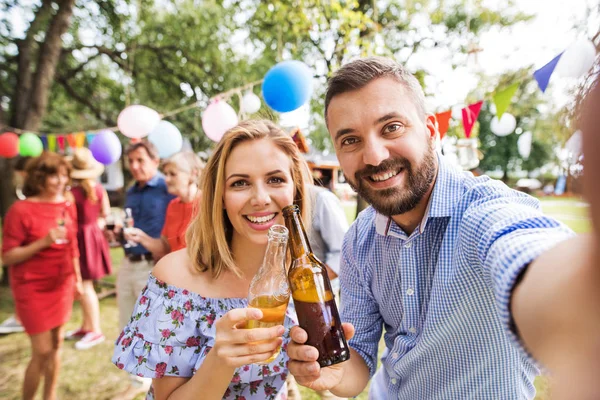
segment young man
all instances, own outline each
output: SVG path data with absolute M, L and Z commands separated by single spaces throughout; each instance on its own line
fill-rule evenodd
M 131 145 L 125 152 L 129 168 L 136 183 L 126 191 L 125 208 L 131 208 L 135 227 L 142 230 L 152 237 L 159 238 L 164 224 L 167 205 L 175 197 L 168 193 L 164 178 L 158 171 L 160 159 L 156 147 L 148 141 L 142 141 Z M 127 324 L 133 311 L 136 300 L 146 283 L 150 272 L 155 263 L 150 252 L 141 245 L 125 248 L 125 256 L 117 276 L 117 301 L 119 312 L 119 326 L 122 330 Z M 130 386 L 115 398 L 120 400 L 133 399 L 138 393 L 148 391 L 152 380 L 137 377 L 132 375 Z
M 373 206 L 362 213 L 345 236 L 340 274 L 342 293 L 342 318 L 351 349 L 350 361 L 320 370 L 315 349 L 304 345 L 307 333 L 296 326 L 288 350 L 291 372 L 299 383 L 317 390 L 329 389 L 338 396 L 351 397 L 361 393 L 376 370 L 379 340 L 385 325 L 383 367 L 371 385 L 378 398 L 420 399 L 518 399 L 535 397 L 533 379 L 539 372 L 539 362 L 558 371 L 557 356 L 568 355 L 573 343 L 596 343 L 600 308 L 576 299 L 593 291 L 589 282 L 597 275 L 584 255 L 589 254 L 589 240 L 574 236 L 567 227 L 541 213 L 538 201 L 486 177 L 477 178 L 452 168 L 435 152 L 436 120 L 425 112 L 423 92 L 417 80 L 401 66 L 386 58 L 367 58 L 344 65 L 329 81 L 325 104 L 325 118 L 346 180 Z M 592 385 L 594 372 L 570 362 L 568 370 Z

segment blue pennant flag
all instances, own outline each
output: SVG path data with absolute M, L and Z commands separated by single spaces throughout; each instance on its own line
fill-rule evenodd
M 95 133 L 90 132 L 86 132 L 86 137 L 88 146 L 89 146 L 92 140 L 95 136 Z
M 551 76 L 557 64 L 563 53 L 562 52 L 558 55 L 548 63 L 539 69 L 535 71 L 533 75 L 537 82 L 542 92 L 545 92 L 549 82 Z
M 45 134 L 41 134 L 43 135 L 40 135 L 40 140 L 42 141 L 43 147 L 44 149 L 48 149 L 48 139 L 46 135 Z

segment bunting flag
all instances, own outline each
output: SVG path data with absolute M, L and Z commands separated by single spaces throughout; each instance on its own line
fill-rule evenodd
M 76 141 L 75 134 L 71 133 L 70 133 L 66 135 L 66 139 L 69 146 L 72 149 L 76 148 Z
M 52 134 L 51 135 L 47 135 L 48 141 L 48 149 L 53 152 L 57 151 L 56 150 L 56 145 L 57 140 L 56 135 Z
M 65 141 L 66 143 L 65 136 L 63 135 L 57 135 L 57 139 L 58 145 L 60 152 L 64 152 L 65 148 Z
M 563 53 L 562 52 L 558 55 L 548 63 L 539 69 L 534 72 L 533 75 L 536 80 L 541 91 L 545 92 L 549 82 L 551 76 L 555 68 Z
M 83 132 L 77 132 L 75 135 L 76 147 L 79 148 L 83 147 L 85 143 L 86 137 L 85 133 Z
M 494 94 L 493 99 L 494 103 L 496 107 L 496 114 L 499 120 L 500 119 L 509 106 L 514 95 L 519 86 L 519 82 L 516 82 L 504 90 L 498 91 Z
M 470 105 L 462 109 L 462 116 L 465 133 L 466 138 L 470 138 L 471 132 L 474 125 L 477 120 L 479 114 L 483 104 L 483 100 L 478 102 Z
M 95 136 L 94 133 L 90 132 L 86 132 L 85 134 L 86 136 L 88 147 L 91 144 L 92 140 L 94 137 Z
M 48 139 L 46 135 L 40 135 L 40 140 L 42 141 L 43 147 L 44 149 L 48 149 Z
M 440 134 L 440 140 L 443 139 L 449 128 L 449 121 L 452 115 L 452 110 L 447 111 L 435 114 L 435 116 L 437 120 L 438 126 L 438 130 Z

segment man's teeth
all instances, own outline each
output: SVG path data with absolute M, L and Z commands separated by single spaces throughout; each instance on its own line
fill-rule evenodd
M 390 171 L 382 174 L 372 175 L 371 178 L 374 181 L 384 181 L 391 178 L 399 173 L 399 171 Z
M 248 215 L 247 218 L 249 220 L 254 223 L 263 223 L 267 222 L 271 220 L 275 217 L 275 214 L 271 214 L 269 215 L 260 217 L 256 217 Z

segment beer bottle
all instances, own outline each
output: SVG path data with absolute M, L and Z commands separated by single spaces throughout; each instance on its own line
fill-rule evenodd
M 261 309 L 263 316 L 260 320 L 252 320 L 248 321 L 246 328 L 262 328 L 283 325 L 290 295 L 285 266 L 287 252 L 288 230 L 284 225 L 273 225 L 268 232 L 268 243 L 263 262 L 250 284 L 248 300 L 249 307 Z M 281 351 L 280 346 L 269 359 L 256 364 L 267 364 L 273 361 Z
M 325 264 L 318 260 L 312 252 L 297 205 L 289 205 L 282 210 L 286 226 L 290 233 L 290 248 L 292 261 L 288 274 L 288 279 L 300 327 L 304 329 L 308 335 L 307 344 L 317 348 L 319 354 L 318 361 L 321 367 L 330 366 L 348 360 L 350 356 L 350 351 L 345 338 Z

